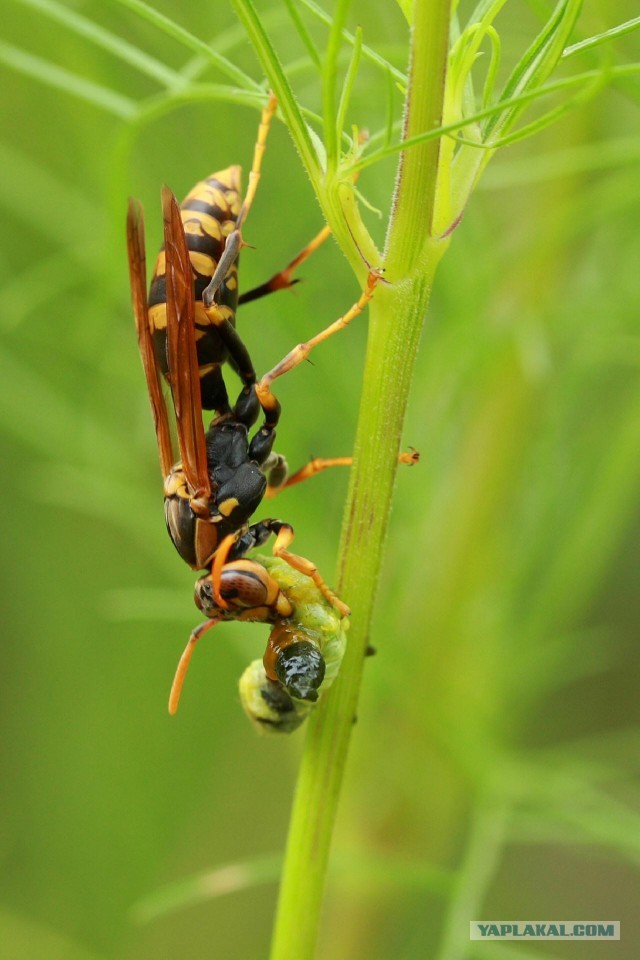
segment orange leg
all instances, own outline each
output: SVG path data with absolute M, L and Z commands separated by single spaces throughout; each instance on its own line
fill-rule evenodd
M 269 372 L 262 377 L 256 387 L 257 395 L 266 417 L 265 429 L 273 429 L 279 420 L 280 408 L 279 403 L 271 391 L 271 384 L 276 379 L 294 368 L 309 356 L 314 347 L 344 328 L 357 316 L 361 313 L 372 298 L 377 285 L 383 278 L 378 270 L 370 270 L 365 288 L 359 299 L 348 312 L 308 341 L 298 345 L 288 354 Z
M 282 491 L 289 487 L 304 481 L 326 469 L 338 466 L 351 466 L 353 457 L 337 457 L 335 458 L 313 458 L 303 467 L 289 477 L 280 485 L 268 486 L 265 494 L 266 498 L 273 498 Z M 419 460 L 420 454 L 413 448 L 408 452 L 402 452 L 397 459 L 400 464 L 415 465 Z
M 331 234 L 330 226 L 325 226 L 299 253 L 284 269 L 274 275 L 266 282 L 240 296 L 238 300 L 239 305 L 252 301 L 275 291 L 288 288 L 296 284 L 299 279 L 292 279 L 292 275 L 298 267 L 322 245 Z M 359 136 L 359 143 L 364 143 L 369 137 L 362 131 Z M 357 182 L 359 171 L 353 176 L 353 182 Z
M 325 226 L 299 253 L 284 269 L 275 274 L 266 282 L 240 296 L 238 301 L 239 305 L 259 298 L 270 293 L 293 286 L 298 280 L 292 279 L 292 275 L 298 267 L 326 241 L 331 234 L 330 226 Z M 259 158 L 254 157 L 254 170 L 257 163 L 258 177 L 266 136 L 266 132 L 262 141 L 262 153 Z M 359 136 L 359 143 L 364 143 L 369 137 L 362 131 Z M 359 171 L 353 176 L 353 182 L 357 182 Z M 260 142 L 260 133 L 256 147 L 256 155 Z M 251 181 L 245 204 L 249 199 L 249 195 L 251 188 Z M 263 119 L 260 129 L 261 131 L 265 122 L 263 112 Z M 238 220 L 243 217 L 242 210 Z M 270 110 L 267 106 L 265 113 Z M 252 195 L 250 201 L 254 200 Z
M 331 234 L 330 228 L 326 225 L 299 254 L 282 270 L 274 275 L 266 282 L 246 292 L 239 297 L 238 304 L 240 305 L 262 297 L 276 291 L 289 288 L 299 282 L 297 278 L 292 280 L 292 274 L 312 253 L 316 251 Z
M 240 230 L 248 214 L 256 194 L 261 172 L 262 161 L 265 151 L 267 138 L 272 119 L 277 107 L 277 97 L 270 92 L 268 103 L 262 112 L 254 153 L 247 191 L 239 214 L 236 223 L 236 229 Z
M 266 498 L 272 498 L 287 488 L 303 481 L 328 468 L 339 466 L 350 466 L 352 462 L 352 457 L 338 457 L 329 459 L 321 458 L 313 458 L 304 466 L 295 473 L 290 476 L 280 485 L 268 486 L 265 494 Z
M 240 250 L 244 244 L 242 236 L 242 226 L 249 212 L 256 194 L 260 177 L 262 160 L 266 147 L 266 142 L 272 118 L 277 107 L 277 98 L 271 93 L 267 104 L 262 112 L 246 194 L 236 221 L 235 229 L 228 236 L 225 244 L 225 248 L 211 280 L 203 292 L 203 302 L 206 310 L 216 313 L 215 295 L 239 254 Z
M 192 631 L 187 645 L 179 661 L 171 688 L 170 692 L 168 708 L 170 715 L 175 715 L 178 709 L 183 685 L 196 642 L 206 632 L 220 621 L 214 620 L 207 620 Z
M 310 560 L 289 552 L 288 548 L 294 539 L 294 530 L 287 524 L 283 524 L 277 535 L 273 550 L 273 555 L 282 559 L 294 569 L 313 580 L 315 584 L 328 602 L 344 617 L 350 615 L 350 610 L 327 585 L 319 573 L 316 566 Z

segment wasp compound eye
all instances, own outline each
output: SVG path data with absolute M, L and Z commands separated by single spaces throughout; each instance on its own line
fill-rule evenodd
M 196 581 L 194 596 L 195 602 L 198 608 L 207 616 L 212 616 L 217 609 L 213 595 L 213 589 L 210 577 L 208 575 L 200 578 Z
M 314 702 L 318 699 L 318 690 L 325 676 L 325 662 L 322 655 L 315 645 L 308 641 L 299 641 L 288 646 L 280 652 L 275 665 L 275 671 L 278 678 L 290 695 L 298 699 Z

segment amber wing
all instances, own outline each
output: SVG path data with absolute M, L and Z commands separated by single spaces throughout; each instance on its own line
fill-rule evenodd
M 152 408 L 163 478 L 169 474 L 174 460 L 167 410 L 162 391 L 160 370 L 158 370 L 149 329 L 146 288 L 146 264 L 143 215 L 141 204 L 130 198 L 128 207 L 127 226 L 127 243 L 131 290 L 139 347 Z
M 208 501 L 211 491 L 207 462 L 195 337 L 195 313 L 193 273 L 179 207 L 174 194 L 165 186 L 162 192 L 166 266 L 167 322 L 167 344 L 170 387 L 176 416 L 178 441 L 184 474 L 193 499 Z

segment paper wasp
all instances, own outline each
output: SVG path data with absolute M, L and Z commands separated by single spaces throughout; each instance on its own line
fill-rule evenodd
M 291 525 L 272 518 L 249 524 L 250 519 L 267 492 L 276 492 L 329 466 L 350 463 L 350 458 L 315 460 L 287 479 L 285 459 L 272 451 L 281 408 L 270 387 L 273 381 L 302 362 L 316 345 L 347 325 L 367 305 L 381 276 L 372 269 L 362 296 L 345 315 L 305 343 L 299 345 L 258 381 L 246 347 L 235 329 L 235 311 L 238 304 L 292 285 L 291 272 L 329 235 L 326 227 L 284 270 L 242 297 L 238 297 L 238 256 L 243 243 L 241 230 L 256 193 L 269 125 L 277 104 L 272 95 L 262 114 L 246 198 L 241 204 L 239 190 L 240 167 L 230 167 L 197 184 L 180 207 L 169 188 L 163 188 L 164 247 L 157 259 L 148 300 L 146 292 L 146 260 L 142 210 L 138 203 L 130 200 L 127 223 L 128 258 L 138 340 L 153 413 L 164 483 L 165 517 L 169 534 L 179 554 L 193 569 L 209 571 L 199 582 L 201 601 L 208 588 L 216 611 L 227 611 L 226 619 L 238 619 L 236 561 L 275 534 L 273 554 L 312 582 L 326 602 L 344 618 L 349 608 L 331 591 L 311 561 L 288 551 L 294 535 Z M 244 384 L 235 405 L 231 407 L 220 367 L 227 359 Z M 161 378 L 167 379 L 175 415 L 180 458 L 176 463 Z M 276 585 L 275 606 L 264 604 L 276 621 L 292 615 L 291 604 Z M 202 418 L 203 409 L 215 411 L 216 415 L 205 433 Z M 262 411 L 263 423 L 250 440 L 248 434 Z M 199 635 L 221 617 L 215 617 L 193 633 Z

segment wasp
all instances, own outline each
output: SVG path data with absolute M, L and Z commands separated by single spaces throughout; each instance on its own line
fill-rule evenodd
M 221 572 L 222 590 L 229 604 L 223 608 L 218 606 L 213 595 L 211 577 L 205 576 L 197 580 L 195 594 L 196 603 L 208 619 L 193 631 L 178 666 L 170 694 L 169 709 L 172 714 L 177 710 L 186 673 L 196 644 L 200 637 L 219 622 L 231 620 L 268 623 L 272 626 L 264 657 L 251 662 L 240 678 L 239 689 L 242 706 L 256 729 L 262 733 L 291 733 L 300 726 L 314 707 L 320 695 L 328 690 L 338 673 L 344 654 L 349 623 L 325 597 L 312 580 L 279 558 L 258 555 L 249 560 L 245 558 L 227 563 Z
M 240 202 L 240 167 L 230 167 L 198 183 L 180 206 L 167 186 L 162 191 L 164 246 L 157 259 L 147 298 L 145 241 L 142 207 L 131 199 L 127 219 L 127 248 L 138 341 L 152 408 L 164 485 L 166 527 L 179 555 L 195 570 L 206 570 L 216 609 L 232 610 L 228 567 L 275 535 L 273 554 L 311 580 L 324 599 L 344 618 L 349 608 L 327 585 L 313 562 L 288 550 L 295 534 L 291 525 L 275 518 L 249 523 L 264 496 L 294 484 L 327 467 L 351 462 L 351 457 L 312 461 L 289 478 L 285 459 L 272 450 L 282 409 L 271 388 L 273 381 L 303 362 L 314 347 L 345 326 L 366 307 L 381 276 L 371 269 L 364 292 L 346 314 L 306 342 L 298 345 L 258 381 L 249 353 L 235 328 L 235 312 L 238 304 L 293 285 L 292 272 L 328 235 L 327 227 L 282 271 L 242 297 L 238 292 L 238 258 L 243 245 L 242 228 L 256 193 L 269 126 L 277 105 L 272 95 L 262 113 L 246 197 Z M 221 368 L 227 360 L 239 375 L 243 385 L 235 405 L 230 404 Z M 162 389 L 163 378 L 167 381 L 175 416 L 179 460 L 174 455 L 167 407 Z M 216 414 L 205 433 L 202 410 L 212 410 Z M 249 433 L 261 415 L 263 422 L 250 439 Z

